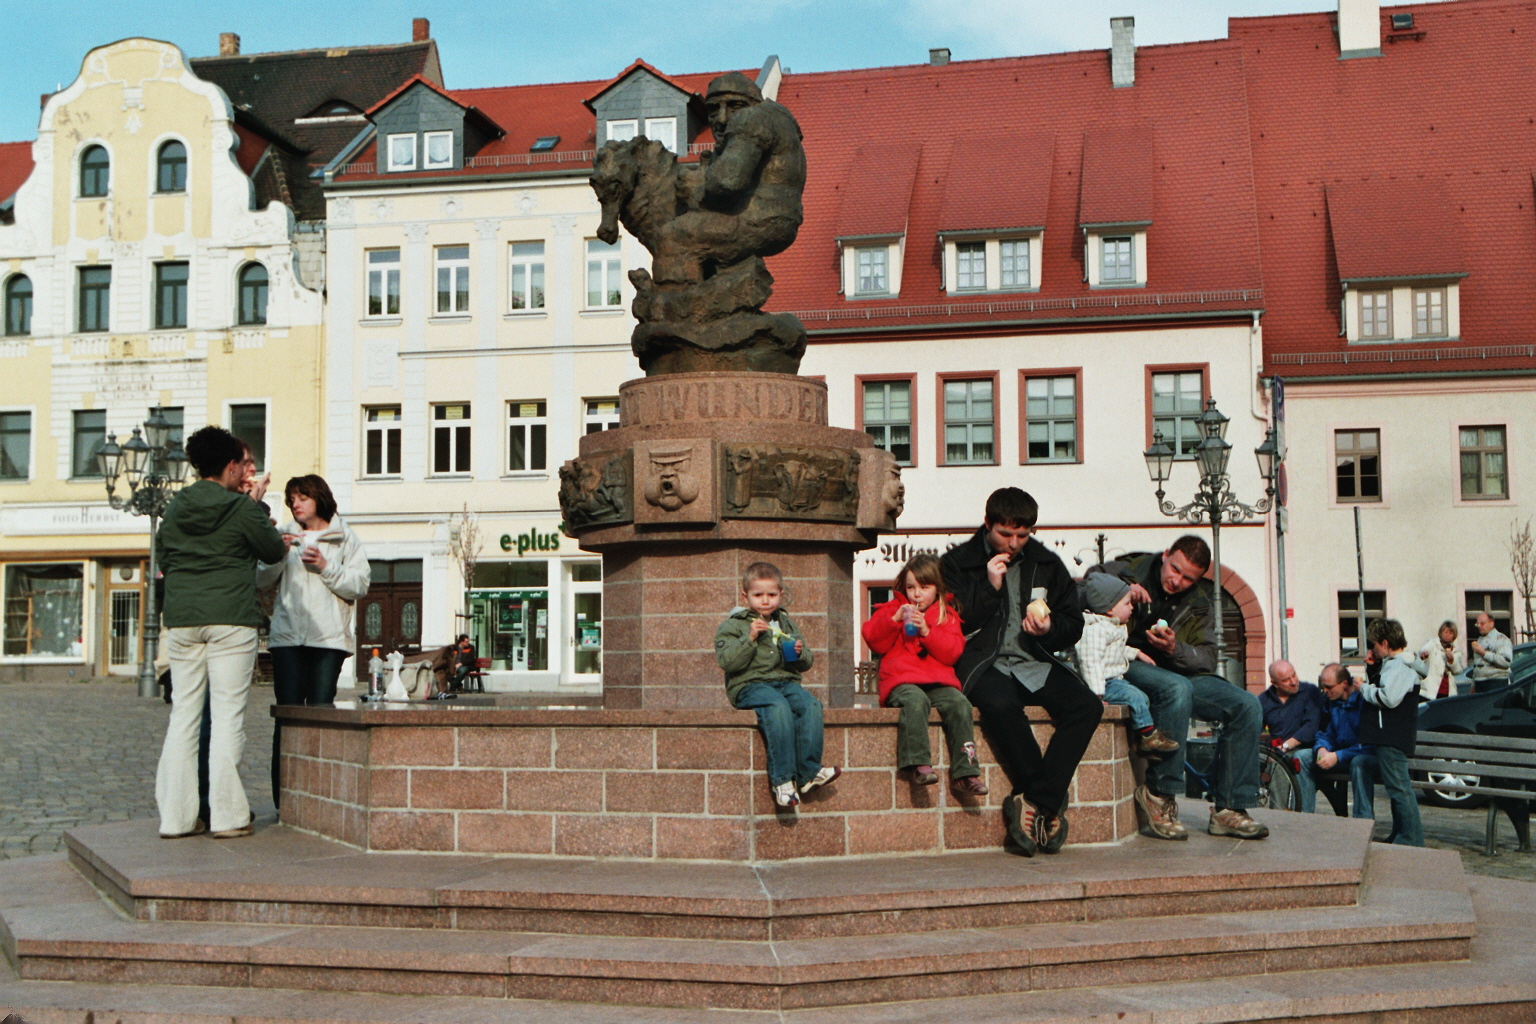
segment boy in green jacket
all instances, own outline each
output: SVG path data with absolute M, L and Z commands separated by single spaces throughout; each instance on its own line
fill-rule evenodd
M 765 741 L 769 781 L 777 807 L 795 808 L 804 794 L 839 777 L 839 768 L 820 765 L 823 751 L 822 704 L 799 684 L 801 674 L 811 666 L 812 656 L 797 628 L 780 607 L 783 599 L 782 573 L 770 563 L 758 562 L 747 567 L 742 580 L 742 607 L 735 608 L 717 630 L 715 645 L 718 664 L 724 669 L 727 695 L 735 708 L 755 710 Z

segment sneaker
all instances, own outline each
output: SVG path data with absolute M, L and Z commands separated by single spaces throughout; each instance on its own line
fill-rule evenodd
M 981 776 L 970 776 L 952 780 L 951 787 L 952 792 L 958 797 L 983 796 L 989 792 L 987 785 Z
M 165 839 L 174 839 L 187 838 L 203 834 L 207 831 L 207 827 L 204 821 L 200 818 L 195 820 L 194 824 L 191 830 L 181 833 L 160 833 L 160 838 Z
M 919 785 L 932 785 L 938 783 L 939 777 L 931 765 L 919 765 L 908 769 L 910 778 L 913 783 Z
M 834 766 L 823 766 L 815 777 L 801 786 L 799 792 L 803 795 L 818 787 L 826 785 L 836 780 L 841 774 L 841 770 Z
M 1003 815 L 1009 836 L 1025 857 L 1032 857 L 1039 848 L 1034 836 L 1035 828 L 1035 810 L 1020 793 L 1007 798 L 1003 804 Z
M 1065 844 L 1068 833 L 1068 822 L 1063 812 L 1052 815 L 1040 813 L 1035 816 L 1034 837 L 1041 851 L 1047 854 L 1057 854 Z
M 1151 732 L 1140 736 L 1136 751 L 1143 759 L 1154 762 L 1162 761 L 1168 756 L 1175 753 L 1179 750 L 1179 744 L 1157 728 Z
M 1133 795 L 1142 823 L 1139 830 L 1142 835 L 1152 838 L 1171 840 L 1187 840 L 1188 832 L 1178 818 L 1176 800 L 1172 797 L 1164 797 L 1152 792 L 1144 785 L 1136 788 Z
M 1266 838 L 1269 834 L 1269 828 L 1255 821 L 1243 810 L 1228 808 L 1220 810 L 1213 810 L 1209 820 L 1208 831 L 1211 835 L 1257 840 Z
M 800 802 L 799 794 L 793 781 L 790 780 L 773 787 L 772 790 L 775 803 L 779 808 L 795 808 Z

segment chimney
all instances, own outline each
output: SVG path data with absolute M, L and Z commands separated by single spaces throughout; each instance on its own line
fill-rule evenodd
M 1118 88 L 1134 86 L 1135 71 L 1134 17 L 1120 17 L 1111 19 L 1112 44 L 1111 53 L 1111 70 L 1113 87 Z
M 951 50 L 947 47 L 929 49 L 929 59 L 930 65 L 937 66 L 947 65 L 950 61 L 951 57 Z
M 224 32 L 219 35 L 219 56 L 233 56 L 240 55 L 241 49 L 241 40 L 238 34 L 231 32 Z
M 1341 59 L 1381 56 L 1380 0 L 1338 0 L 1338 37 Z
M 430 29 L 429 20 L 423 17 L 413 18 L 412 25 L 412 42 L 422 42 L 430 40 Z

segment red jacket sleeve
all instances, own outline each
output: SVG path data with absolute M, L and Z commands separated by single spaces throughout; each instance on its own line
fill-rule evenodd
M 964 650 L 964 638 L 960 625 L 959 615 L 951 608 L 941 624 L 930 620 L 928 637 L 920 637 L 919 641 L 933 659 L 943 665 L 952 667 L 958 660 Z
M 893 610 L 901 603 L 899 599 L 893 599 L 876 608 L 870 619 L 862 625 L 862 634 L 871 651 L 882 656 L 886 654 L 896 645 L 902 634 L 902 630 L 892 619 Z

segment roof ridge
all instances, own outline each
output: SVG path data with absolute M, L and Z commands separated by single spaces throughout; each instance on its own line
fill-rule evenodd
M 344 45 L 329 47 L 315 47 L 302 49 L 226 55 L 222 54 L 194 57 L 189 59 L 194 63 L 223 61 L 232 62 L 257 59 L 311 55 L 325 56 L 339 50 L 351 52 L 362 51 L 372 52 L 430 46 L 434 44 L 432 40 L 395 43 L 383 43 Z

